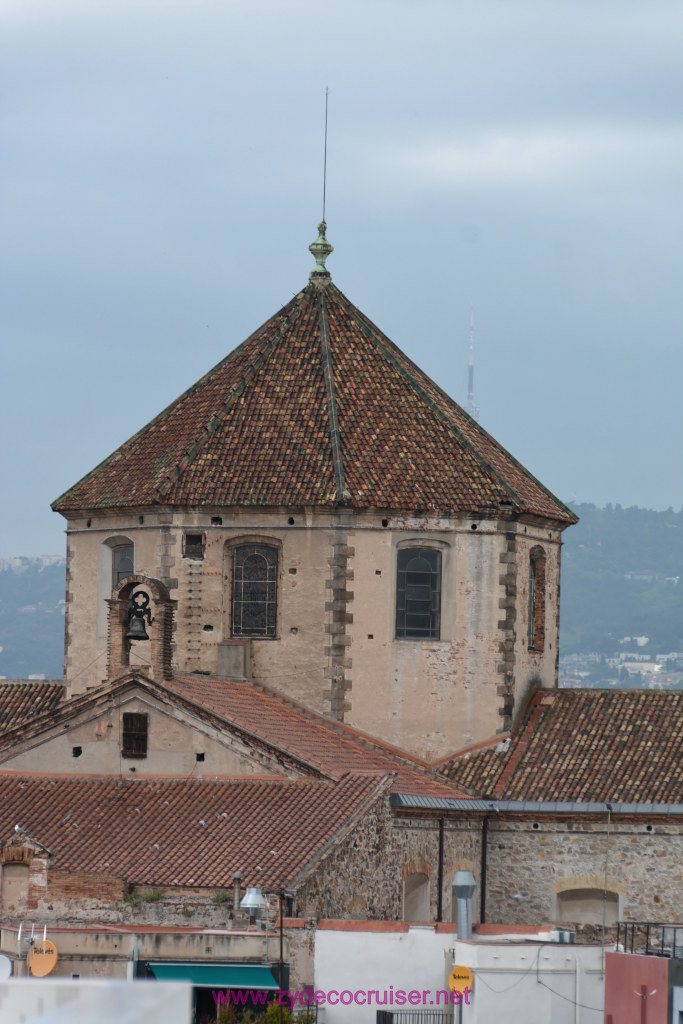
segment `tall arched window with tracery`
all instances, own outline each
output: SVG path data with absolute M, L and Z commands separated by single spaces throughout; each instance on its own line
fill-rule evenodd
M 232 599 L 232 637 L 275 638 L 277 625 L 277 593 L 278 549 L 272 546 L 257 544 L 249 544 L 236 547 L 233 553 Z
M 544 549 L 538 545 L 530 551 L 528 593 L 528 649 L 541 652 L 544 650 L 545 628 L 546 581 L 546 558 Z

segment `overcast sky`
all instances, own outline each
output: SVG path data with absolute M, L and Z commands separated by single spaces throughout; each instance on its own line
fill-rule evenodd
M 321 216 L 324 91 L 329 84 L 327 222 L 334 253 L 327 263 L 336 285 L 459 402 L 466 403 L 469 312 L 475 317 L 475 387 L 481 423 L 561 499 L 663 508 L 683 506 L 683 252 L 681 83 L 683 10 L 680 0 L 55 0 L 3 0 L 0 4 L 0 130 L 2 414 L 0 556 L 64 552 L 63 521 L 48 504 L 182 392 L 305 285 L 313 262 L 307 250 Z

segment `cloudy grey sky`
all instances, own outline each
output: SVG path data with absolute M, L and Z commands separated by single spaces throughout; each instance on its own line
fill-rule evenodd
M 337 286 L 459 402 L 466 402 L 469 307 L 476 322 L 476 391 L 483 425 L 562 499 L 677 509 L 683 505 L 682 189 L 681 60 L 683 6 L 676 0 L 96 0 L 4 0 L 0 6 L 0 176 L 3 232 L 0 313 L 2 345 L 1 556 L 64 551 L 63 523 L 48 504 L 245 338 L 306 283 L 321 205 L 324 87 L 330 88 L 327 202 L 328 236 L 336 249 L 328 264 Z

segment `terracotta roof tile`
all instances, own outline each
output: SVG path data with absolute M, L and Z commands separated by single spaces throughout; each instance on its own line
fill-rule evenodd
M 382 773 L 348 774 L 338 784 L 315 780 L 293 781 L 278 779 L 194 779 L 49 776 L 19 776 L 13 773 L 0 773 L 0 837 L 9 837 L 18 822 L 30 837 L 55 852 L 55 867 L 62 870 L 97 872 L 123 878 L 130 883 L 158 886 L 230 887 L 234 871 L 242 871 L 245 885 L 273 887 L 293 884 L 314 858 L 345 835 L 353 823 L 387 788 Z
M 497 780 L 506 762 L 509 739 L 498 737 L 485 744 L 480 744 L 472 750 L 464 751 L 438 764 L 441 773 L 454 784 L 483 798 L 490 796 Z
M 61 682 L 53 681 L 0 681 L 0 734 L 22 723 L 30 720 L 47 711 L 53 710 L 64 700 L 65 688 Z
M 473 785 L 482 796 L 508 800 L 649 803 L 683 803 L 683 691 L 587 690 L 537 691 L 513 733 L 507 752 L 483 751 L 470 757 L 460 755 L 441 765 L 442 772 L 459 785 Z
M 576 518 L 372 324 L 331 282 L 324 288 L 311 284 L 174 403 L 54 503 L 56 511 L 153 505 L 270 506 L 333 506 L 340 500 L 354 508 L 443 510 L 457 512 L 497 510 L 501 504 L 570 524 Z M 338 421 L 339 455 L 335 455 L 333 424 Z

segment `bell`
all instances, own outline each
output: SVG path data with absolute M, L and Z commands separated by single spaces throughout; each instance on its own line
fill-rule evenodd
M 146 631 L 144 622 L 140 616 L 134 616 L 129 625 L 127 633 L 125 635 L 125 639 L 129 641 L 148 641 L 149 637 Z

